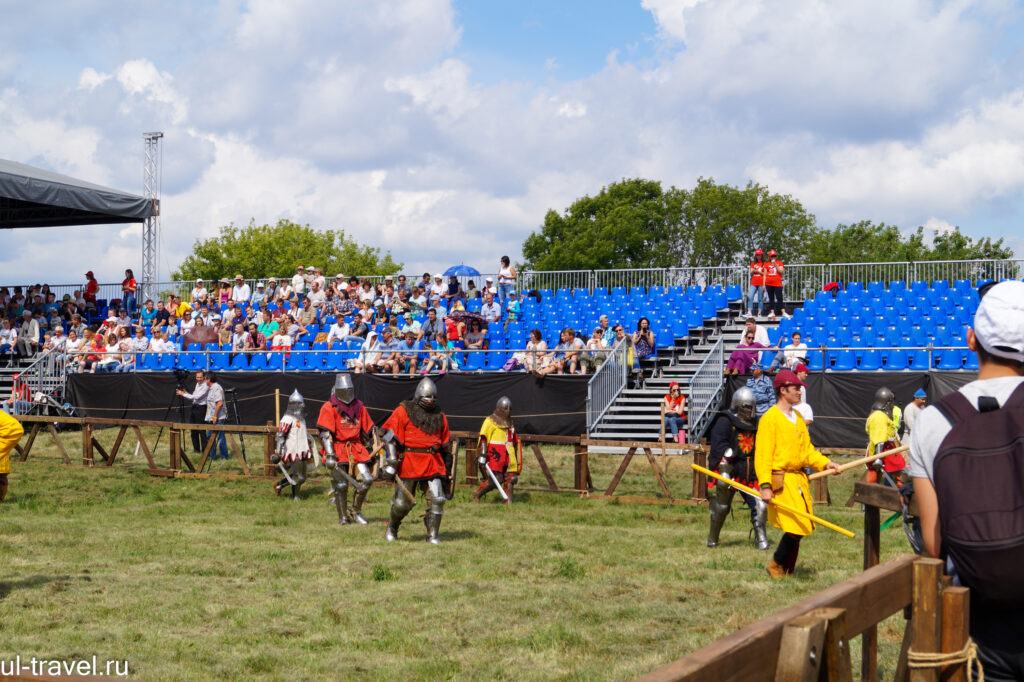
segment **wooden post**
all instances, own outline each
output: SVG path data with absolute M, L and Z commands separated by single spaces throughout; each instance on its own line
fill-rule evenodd
M 275 424 L 279 424 L 281 419 L 280 412 L 280 389 L 276 387 L 274 392 L 275 400 Z
M 274 476 L 274 466 L 271 461 L 271 457 L 274 451 L 275 440 L 273 435 L 270 431 L 275 425 L 269 421 L 267 422 L 268 432 L 264 434 L 264 455 L 263 462 L 264 470 L 263 472 L 265 476 Z M 275 389 L 275 394 L 280 393 L 279 389 Z M 317 435 L 313 435 L 317 440 L 319 442 Z M 277 398 L 276 394 L 275 399 Z
M 479 474 L 477 462 L 477 453 L 479 445 L 479 441 L 472 443 L 467 439 L 465 450 L 465 455 L 464 483 L 471 485 L 476 485 L 479 481 Z
M 879 563 L 880 532 L 880 516 L 878 507 L 870 505 L 864 505 L 864 546 L 863 569 L 867 570 Z M 861 646 L 861 680 L 875 680 L 877 676 L 877 626 L 872 625 L 862 633 Z
M 790 620 L 784 627 L 779 648 L 779 653 L 774 678 L 778 682 L 814 682 L 818 679 L 822 656 L 827 621 L 819 614 L 809 613 Z
M 821 672 L 819 679 L 828 682 L 852 682 L 852 667 L 849 642 L 846 629 L 846 609 L 834 608 L 820 608 L 811 613 L 820 614 L 826 621 L 826 626 Z
M 941 644 L 942 652 L 947 653 L 959 651 L 965 646 L 969 635 L 969 588 L 949 586 L 943 589 L 941 596 Z M 945 682 L 966 682 L 968 678 L 967 667 L 964 663 L 947 666 L 940 673 L 940 681 Z
M 170 468 L 173 472 L 181 469 L 180 462 L 181 440 L 182 432 L 173 428 L 169 430 Z
M 912 607 L 912 650 L 917 653 L 939 653 L 941 648 L 941 618 L 940 581 L 944 563 L 937 559 L 922 558 L 915 561 L 913 568 Z M 938 682 L 938 668 L 910 668 L 909 676 L 910 682 Z
M 574 447 L 575 452 L 574 461 L 574 486 L 577 491 L 589 491 L 591 487 L 591 482 L 588 461 L 588 453 L 585 441 L 581 439 L 580 443 Z
M 92 467 L 94 463 L 93 458 L 93 447 L 92 426 L 86 423 L 82 425 L 81 432 L 83 447 L 83 465 Z
M 695 500 L 703 500 L 707 498 L 707 485 L 706 487 L 707 477 L 703 474 L 691 469 L 693 478 L 692 498 Z M 707 468 L 707 453 L 702 448 L 693 451 L 693 459 L 695 464 Z

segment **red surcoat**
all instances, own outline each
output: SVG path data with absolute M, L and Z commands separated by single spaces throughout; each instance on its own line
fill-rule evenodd
M 370 432 L 374 424 L 364 404 L 358 415 L 358 420 L 353 420 L 342 414 L 328 401 L 323 404 L 318 417 L 317 426 L 330 431 L 333 435 L 335 454 L 339 461 L 347 461 L 350 457 L 354 463 L 361 463 L 370 460 L 370 454 L 360 440 L 361 433 Z
M 449 426 L 446 417 L 442 416 L 442 428 L 434 434 L 427 434 L 414 425 L 409 418 L 403 405 L 399 405 L 381 428 L 385 430 L 391 429 L 406 449 L 398 475 L 402 478 L 426 478 L 446 475 L 446 469 L 441 452 L 415 452 L 411 450 L 425 450 L 435 446 L 441 447 L 450 440 Z

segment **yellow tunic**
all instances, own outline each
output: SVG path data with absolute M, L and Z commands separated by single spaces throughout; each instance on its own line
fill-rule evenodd
M 796 423 L 791 422 L 777 405 L 769 409 L 758 421 L 755 451 L 755 467 L 759 485 L 771 484 L 771 471 L 785 471 L 783 490 L 773 498 L 782 504 L 813 513 L 813 505 L 808 478 L 801 469 L 808 466 L 821 471 L 829 462 L 828 458 L 815 450 L 810 441 L 806 425 L 801 415 L 795 411 Z M 808 535 L 813 532 L 814 526 L 813 522 L 778 509 L 776 505 L 768 504 L 767 521 L 786 532 L 798 535 Z
M 6 474 L 10 473 L 10 453 L 18 442 L 23 434 L 24 430 L 20 422 L 5 412 L 0 411 L 0 474 Z
M 876 446 L 880 443 L 884 443 L 895 439 L 897 428 L 895 420 L 888 417 L 885 413 L 880 410 L 875 410 L 869 416 L 866 421 L 865 429 L 869 439 L 869 454 L 874 454 Z
M 509 458 L 509 466 L 508 471 L 515 472 L 519 471 L 518 453 L 512 443 L 508 443 L 509 435 L 509 429 L 500 427 L 488 416 L 484 421 L 480 430 L 480 435 L 486 439 L 489 444 L 500 445 L 505 445 Z

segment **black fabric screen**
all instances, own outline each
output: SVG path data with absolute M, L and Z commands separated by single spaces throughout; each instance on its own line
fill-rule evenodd
M 577 376 L 536 378 L 528 374 L 487 373 L 483 374 L 449 374 L 433 378 L 438 388 L 439 403 L 447 415 L 452 430 L 478 430 L 483 418 L 490 414 L 499 398 L 506 395 L 511 399 L 516 427 L 522 433 L 578 436 L 586 432 L 587 377 Z M 78 374 L 69 376 L 68 399 L 81 416 L 133 419 L 182 421 L 175 395 L 176 378 L 171 373 L 139 373 L 135 374 Z M 314 424 L 322 402 L 328 399 L 334 383 L 334 375 L 314 373 L 226 372 L 218 375 L 218 382 L 226 389 L 235 388 L 240 421 L 244 424 L 263 424 L 274 419 L 274 389 L 280 389 L 282 414 L 289 394 L 296 389 L 305 397 L 307 421 Z M 382 424 L 400 401 L 411 398 L 419 379 L 410 377 L 385 377 L 374 375 L 353 375 L 357 395 L 366 405 L 375 423 Z M 184 384 L 190 391 L 194 383 L 191 374 Z

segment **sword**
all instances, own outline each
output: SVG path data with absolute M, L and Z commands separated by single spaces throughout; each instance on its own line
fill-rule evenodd
M 410 502 L 411 502 L 412 506 L 416 506 L 416 499 L 410 492 L 396 472 L 394 476 L 394 483 L 398 486 Z
M 284 475 L 289 484 L 293 486 L 295 485 L 295 481 L 291 477 L 285 468 L 283 464 L 283 459 L 279 459 L 277 463 L 278 467 Z
M 369 486 L 360 483 L 352 476 L 347 472 L 341 462 L 338 462 L 335 468 L 346 481 L 358 491 L 362 491 L 368 489 Z
M 502 485 L 500 485 L 493 471 L 489 467 L 485 465 L 484 467 L 492 483 L 495 485 L 503 500 L 509 501 L 509 498 L 504 489 Z
M 854 533 L 838 526 L 807 512 L 779 503 L 774 497 L 768 502 L 781 510 L 797 516 L 803 517 L 813 522 L 851 538 L 855 537 Z M 749 487 L 726 478 L 719 474 L 696 464 L 690 464 L 693 469 L 713 478 L 722 481 L 731 486 L 758 499 L 761 499 L 759 492 Z

